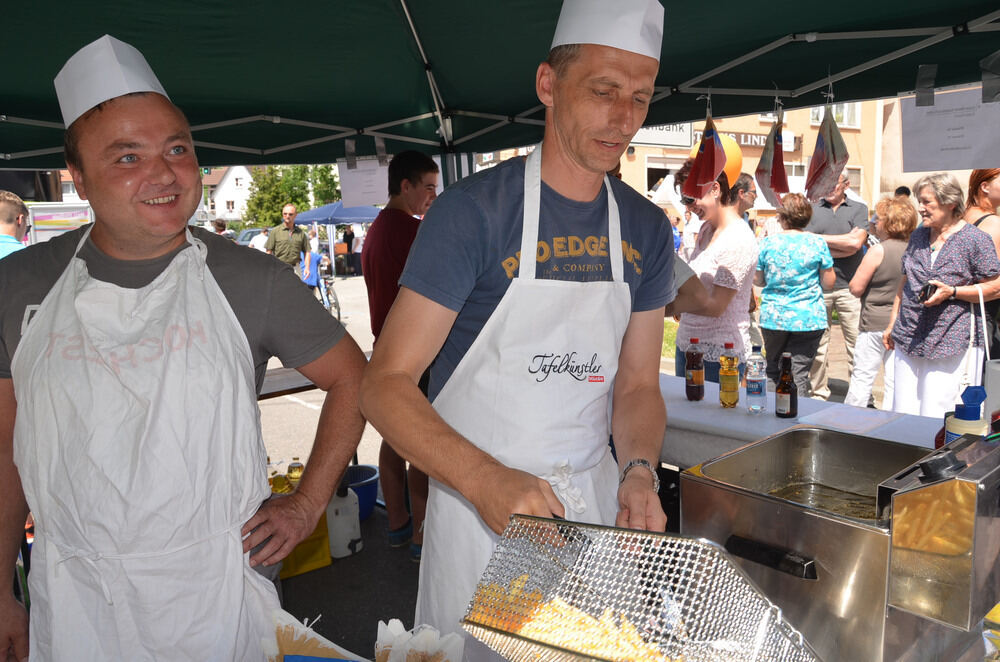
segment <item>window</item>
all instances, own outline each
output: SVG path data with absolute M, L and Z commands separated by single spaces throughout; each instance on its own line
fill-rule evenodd
M 62 196 L 76 196 L 76 191 L 75 186 L 73 182 L 62 182 Z
M 835 123 L 841 128 L 845 128 L 860 129 L 861 104 L 858 102 L 835 104 L 832 105 Z M 822 120 L 825 106 L 818 106 L 810 109 L 810 114 L 811 124 L 815 125 L 819 125 Z
M 216 209 L 216 204 L 214 198 L 210 198 L 209 201 L 209 210 L 214 213 Z
M 786 163 L 785 165 L 786 177 L 805 177 L 807 173 L 807 164 L 796 164 Z
M 226 208 L 227 212 L 233 212 L 234 210 L 235 203 L 231 200 L 227 200 L 226 203 Z
M 844 171 L 849 180 L 849 185 L 852 190 L 860 195 L 862 182 L 862 172 L 860 167 L 846 167 Z
M 242 179 L 238 177 L 234 179 L 235 187 L 237 188 L 241 188 L 242 186 Z

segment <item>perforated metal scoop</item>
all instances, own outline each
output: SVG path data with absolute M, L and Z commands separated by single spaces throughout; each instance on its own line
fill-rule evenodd
M 820 660 L 801 636 L 782 617 L 780 611 L 765 598 L 719 546 L 705 540 L 515 515 L 497 544 L 463 621 L 463 628 L 509 660 L 603 660 L 608 662 L 682 659 L 687 662 L 812 662 Z

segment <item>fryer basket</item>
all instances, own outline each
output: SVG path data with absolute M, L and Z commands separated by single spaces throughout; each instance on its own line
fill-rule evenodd
M 464 629 L 509 660 L 599 660 L 609 662 L 641 660 L 682 660 L 686 662 L 819 662 L 819 657 L 718 545 L 702 539 L 514 515 L 499 540 L 461 624 Z M 558 617 L 546 631 L 545 620 L 554 618 Z

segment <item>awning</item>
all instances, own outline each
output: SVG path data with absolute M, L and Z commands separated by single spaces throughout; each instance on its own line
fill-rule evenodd
M 490 151 L 540 140 L 543 114 L 532 85 L 537 64 L 546 56 L 561 0 L 504 0 L 498 3 L 445 0 L 305 0 L 295 3 L 164 0 L 154 3 L 112 2 L 86 3 L 57 0 L 40 3 L 17 3 L 5 11 L 0 61 L 4 62 L 0 99 L 0 169 L 61 167 L 62 126 L 51 79 L 74 50 L 107 32 L 142 49 L 173 99 L 190 117 L 202 165 L 333 162 L 353 149 L 357 155 L 377 154 L 376 140 L 383 141 L 388 154 L 415 147 L 430 152 Z M 787 108 L 820 105 L 831 82 L 837 102 L 888 96 L 915 89 L 918 64 L 938 64 L 935 86 L 980 81 L 979 61 L 1000 49 L 1000 13 L 995 0 L 888 0 L 881 2 L 845 0 L 822 7 L 797 0 L 777 0 L 762 5 L 731 2 L 666 4 L 666 24 L 657 95 L 648 116 L 647 125 L 702 119 L 706 102 L 697 98 L 710 90 L 716 117 L 771 109 L 777 94 Z

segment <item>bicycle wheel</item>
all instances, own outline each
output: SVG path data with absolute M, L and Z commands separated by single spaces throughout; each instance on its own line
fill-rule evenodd
M 333 279 L 332 278 L 325 281 L 327 297 L 329 304 L 327 307 L 331 314 L 335 316 L 339 322 L 341 319 L 341 306 L 334 287 Z

